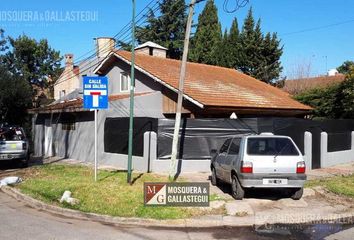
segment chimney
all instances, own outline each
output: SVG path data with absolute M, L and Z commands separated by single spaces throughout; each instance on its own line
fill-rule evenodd
M 73 68 L 73 54 L 69 53 L 70 54 L 65 54 L 65 64 L 66 68 L 71 67 L 69 68 Z
M 115 46 L 115 40 L 114 38 L 106 37 L 99 37 L 95 39 L 96 41 L 96 53 L 98 58 L 103 58 L 107 56 L 110 52 L 114 50 Z
M 136 53 L 139 54 L 143 54 L 158 57 L 162 58 L 166 58 L 167 52 L 167 48 L 157 44 L 150 41 L 146 42 L 147 43 L 142 44 L 135 48 Z

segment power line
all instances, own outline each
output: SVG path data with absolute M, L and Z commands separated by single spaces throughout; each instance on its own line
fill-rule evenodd
M 149 8 L 150 9 L 154 8 L 160 1 L 161 0 L 151 0 L 137 15 L 137 17 L 141 15 L 145 10 Z M 131 21 L 129 21 L 117 34 L 112 37 L 112 38 L 116 38 L 119 35 L 124 31 L 126 32 L 126 30 L 127 26 L 129 31 L 129 26 L 131 25 Z M 89 55 L 87 54 L 91 53 L 96 50 L 95 49 L 91 49 L 91 50 L 78 57 L 74 64 L 78 64 L 84 56 Z M 150 6 L 154 1 L 155 3 L 151 8 Z M 146 15 L 144 14 L 142 17 L 143 17 Z M 85 60 L 87 59 L 82 59 Z M 89 56 L 88 58 L 90 58 Z
M 127 35 L 131 30 L 132 29 L 128 28 L 123 33 L 121 29 L 121 31 L 113 37 L 117 42 L 120 41 L 122 42 L 125 41 L 129 40 L 129 34 Z M 97 53 L 93 53 L 88 57 L 81 61 L 82 62 L 84 62 L 84 64 L 79 67 L 82 69 L 86 69 L 81 71 L 80 72 L 88 70 L 92 67 L 90 66 L 91 62 L 89 60 L 95 57 Z M 104 54 L 108 52 L 110 52 L 109 46 L 111 45 L 107 44 L 105 45 L 103 45 L 101 50 Z M 153 8 L 149 8 L 149 12 L 151 10 L 155 13 L 158 7 L 155 6 L 160 2 L 158 1 L 151 7 Z M 139 18 L 137 22 L 137 23 L 141 24 L 140 25 L 145 23 L 145 20 L 144 22 L 140 22 L 146 17 L 146 14 L 145 14 Z M 53 86 L 68 80 L 76 76 L 73 76 L 69 78 L 59 82 L 56 82 Z M 63 75 L 62 74 L 61 78 L 65 78 L 72 73 L 68 73 Z M 118 39 L 125 36 L 127 36 L 121 40 L 122 39 Z M 119 33 L 122 35 L 117 38 L 117 37 L 119 34 Z M 96 49 L 92 50 L 89 52 L 95 51 L 95 50 Z M 87 68 L 86 68 L 88 65 L 89 67 Z M 147 7 L 143 8 L 146 9 L 146 8 Z M 125 27 L 122 28 L 125 29 Z
M 350 20 L 335 23 L 322 26 L 310 28 L 305 29 L 292 32 L 285 33 L 280 35 L 281 36 L 287 36 L 296 34 L 301 33 L 314 31 L 329 28 L 334 27 L 340 25 L 346 24 L 349 23 L 354 22 L 354 19 Z
M 82 61 L 83 62 L 87 61 L 87 63 L 81 66 L 80 72 L 84 72 L 98 65 L 105 60 L 108 55 L 109 55 L 111 51 L 109 48 L 109 44 L 107 44 L 102 48 L 103 52 L 101 53 L 106 53 L 108 52 L 107 56 L 102 60 L 92 65 L 92 61 L 88 61 L 92 58 L 96 56 L 96 53 L 92 54 L 91 56 L 87 58 Z M 65 79 L 64 80 L 59 82 L 54 83 L 53 86 L 55 86 L 66 81 L 70 80 L 75 77 L 77 76 L 75 75 L 69 77 L 70 74 L 71 76 L 71 72 L 69 72 L 65 74 L 60 77 Z M 114 37 L 114 38 L 118 43 L 118 41 L 125 42 L 130 39 L 129 33 L 123 40 L 116 38 L 118 35 L 117 33 Z M 158 10 L 159 6 L 156 5 L 159 3 L 159 0 L 153 5 L 153 7 L 148 9 L 150 10 L 154 13 Z M 131 28 L 127 28 L 129 29 L 126 29 L 121 37 L 125 36 L 125 35 L 131 31 Z M 136 23 L 137 23 L 144 19 L 147 15 L 145 13 L 144 15 L 140 17 Z M 143 22 L 139 23 L 139 27 L 146 22 L 146 20 Z M 118 49 L 119 50 L 123 49 L 122 48 L 122 47 Z M 143 8 L 146 9 L 147 7 Z M 122 31 L 121 29 L 120 34 Z
M 237 11 L 241 8 L 245 7 L 249 2 L 249 0 L 233 0 L 235 3 L 233 7 L 231 8 L 229 8 L 229 0 L 224 0 L 223 6 L 223 10 L 228 13 L 233 13 Z

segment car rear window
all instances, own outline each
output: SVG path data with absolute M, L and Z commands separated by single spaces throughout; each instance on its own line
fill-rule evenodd
M 7 128 L 3 127 L 1 128 L 0 129 L 0 141 L 13 141 L 24 140 L 25 138 L 25 136 L 21 128 L 13 127 L 11 127 Z
M 292 156 L 297 156 L 300 154 L 299 153 L 291 140 L 287 138 L 280 138 L 262 137 L 260 138 L 248 138 L 247 143 L 247 151 L 248 155 L 265 155 Z

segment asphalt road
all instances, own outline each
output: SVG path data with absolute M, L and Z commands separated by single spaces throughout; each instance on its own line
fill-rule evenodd
M 178 240 L 191 239 L 279 239 L 321 239 L 336 232 L 340 232 L 339 237 L 334 239 L 353 239 L 354 228 L 348 229 L 351 226 L 325 225 L 293 226 L 273 226 L 269 228 L 257 228 L 252 227 L 246 228 L 180 228 L 155 228 L 125 227 L 110 225 L 106 225 L 102 223 L 65 218 L 36 210 L 27 206 L 0 192 L 0 239 L 46 239 L 66 239 L 124 239 L 128 240 L 133 239 L 174 239 Z

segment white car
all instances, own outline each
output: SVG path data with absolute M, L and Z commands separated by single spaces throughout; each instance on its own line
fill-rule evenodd
M 237 136 L 227 139 L 222 146 L 219 151 L 212 150 L 211 170 L 212 174 L 211 181 L 214 186 L 219 180 L 231 184 L 232 194 L 235 199 L 242 199 L 247 188 L 281 188 L 289 190 L 292 192 L 291 198 L 297 200 L 302 197 L 304 184 L 306 180 L 305 170 L 306 170 L 305 162 L 301 153 L 296 145 L 290 137 L 275 135 L 268 133 L 259 135 Z
M 29 159 L 29 143 L 27 139 L 23 129 L 21 127 L 13 126 L 0 126 L 0 161 L 13 161 L 21 164 L 22 167 L 27 167 Z

